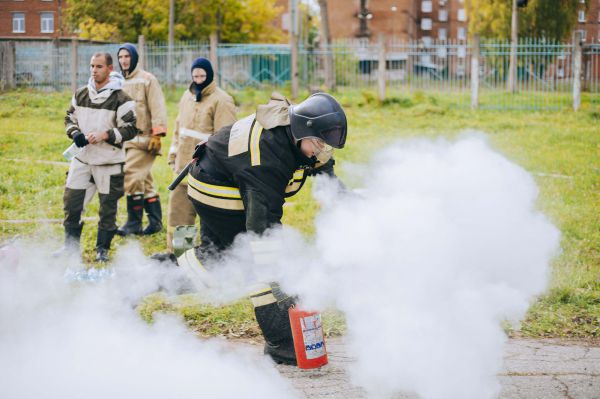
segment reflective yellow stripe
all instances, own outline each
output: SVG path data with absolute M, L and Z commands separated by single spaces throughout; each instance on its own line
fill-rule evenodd
M 187 192 L 189 196 L 203 204 L 211 206 L 217 208 L 231 210 L 237 210 L 241 211 L 244 210 L 244 206 L 242 200 L 234 199 L 218 198 L 203 194 L 192 186 L 188 184 L 188 190 Z
M 294 172 L 292 180 L 302 179 L 304 177 L 305 169 L 298 169 Z
M 305 169 L 297 169 L 294 173 L 292 179 L 291 179 L 286 187 L 285 192 L 289 197 L 292 193 L 293 194 L 299 190 L 302 186 L 304 179 Z
M 187 266 L 193 270 L 195 268 L 199 268 L 204 271 L 206 271 L 206 269 L 195 255 L 195 249 L 189 249 L 180 256 L 177 260 L 179 267 L 183 267 Z
M 190 175 L 188 181 L 188 185 L 192 186 L 196 189 L 206 194 L 211 195 L 228 198 L 235 199 L 242 199 L 238 188 L 226 186 L 221 186 L 209 184 L 196 179 Z
M 258 296 L 266 293 L 271 292 L 272 289 L 271 289 L 269 285 L 268 288 L 264 288 L 250 293 L 249 295 L 252 297 L 253 296 Z
M 276 303 L 277 301 L 275 297 L 271 292 L 258 296 L 254 296 L 250 298 L 252 303 L 255 308 L 258 307 Z
M 251 165 L 256 166 L 260 165 L 260 137 L 262 133 L 263 129 L 261 125 L 257 122 L 255 122 L 253 127 L 250 141 L 250 145 Z

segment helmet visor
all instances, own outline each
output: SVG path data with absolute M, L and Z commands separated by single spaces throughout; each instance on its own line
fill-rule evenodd
M 341 127 L 335 127 L 335 128 L 322 132 L 321 135 L 326 143 L 330 145 L 335 148 L 341 149 L 344 145 L 346 140 L 346 129 Z

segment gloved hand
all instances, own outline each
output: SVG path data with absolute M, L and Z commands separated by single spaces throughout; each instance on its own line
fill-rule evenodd
M 81 148 L 84 147 L 89 144 L 89 143 L 84 134 L 80 132 L 78 132 L 73 134 L 72 138 L 77 147 Z
M 151 136 L 148 145 L 147 149 L 151 154 L 155 155 L 159 153 L 161 148 L 161 140 L 160 136 Z

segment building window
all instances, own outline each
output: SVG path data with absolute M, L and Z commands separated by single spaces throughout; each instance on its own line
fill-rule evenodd
M 464 8 L 460 8 L 457 13 L 457 17 L 458 21 L 466 21 L 466 12 Z
M 448 20 L 448 11 L 444 9 L 440 9 L 438 13 L 438 19 L 443 22 Z
M 54 31 L 54 14 L 51 12 L 42 12 L 40 15 L 41 29 L 41 33 L 53 33 Z
M 457 36 L 458 40 L 466 40 L 466 28 L 462 27 L 459 27 L 457 31 Z
M 446 40 L 447 38 L 447 29 L 445 28 L 439 28 L 438 31 L 438 39 L 441 40 Z
M 423 0 L 422 2 L 421 11 L 424 12 L 432 12 L 432 1 L 428 0 Z
M 579 10 L 578 13 L 578 22 L 582 23 L 586 22 L 585 13 L 585 11 L 583 10 Z
M 432 43 L 432 38 L 429 36 L 423 36 L 421 39 L 423 43 L 424 47 L 428 48 L 431 47 Z
M 431 18 L 423 18 L 421 21 L 421 29 L 424 30 L 431 30 L 432 28 L 432 22 Z
M 586 30 L 577 30 L 576 33 L 579 37 L 580 39 L 584 41 L 586 40 L 587 32 Z
M 15 12 L 12 17 L 13 27 L 13 33 L 25 33 L 25 13 L 19 12 Z

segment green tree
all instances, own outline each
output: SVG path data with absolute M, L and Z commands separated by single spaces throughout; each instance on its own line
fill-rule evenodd
M 284 36 L 273 22 L 281 13 L 281 8 L 276 6 L 274 0 L 177 0 L 175 4 L 175 40 L 207 40 L 212 32 L 218 32 L 221 42 L 264 42 L 280 41 Z M 169 0 L 121 0 L 117 1 L 99 0 L 68 0 L 66 10 L 66 23 L 70 29 L 89 39 L 104 40 L 136 41 L 138 36 L 142 34 L 149 40 L 167 40 L 168 34 Z M 80 26 L 83 22 L 87 28 L 91 20 L 105 27 L 101 29 L 84 29 Z M 114 28 L 109 36 L 106 31 Z
M 554 40 L 561 40 L 568 39 L 569 35 L 576 23 L 578 2 L 571 0 L 529 0 L 527 7 L 519 9 L 519 33 L 520 37 L 543 38 Z M 469 22 L 469 31 L 472 35 L 476 33 L 485 38 L 510 39 L 511 12 L 512 0 L 467 0 L 467 7 Z
M 79 33 L 79 37 L 86 39 L 104 41 L 113 41 L 118 39 L 118 29 L 115 25 L 104 23 L 98 23 L 93 17 L 87 17 L 78 23 Z

